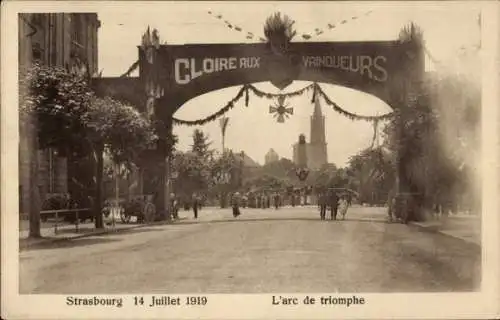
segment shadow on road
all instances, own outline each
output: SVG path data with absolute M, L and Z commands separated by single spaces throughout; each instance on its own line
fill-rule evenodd
M 141 228 L 121 229 L 122 230 L 118 229 L 117 231 L 109 231 L 111 232 L 96 235 L 93 237 L 106 237 L 115 235 L 120 234 L 135 234 L 147 232 L 156 231 L 161 231 L 161 229 L 157 229 L 150 227 L 143 227 Z
M 133 229 L 124 229 L 114 232 L 113 231 L 106 233 L 93 235 L 89 235 L 89 237 L 76 238 L 67 238 L 45 237 L 39 240 L 24 239 L 20 239 L 19 244 L 19 250 L 24 251 L 44 249 L 54 249 L 61 248 L 76 247 L 104 243 L 123 241 L 119 239 L 110 239 L 109 236 L 120 234 L 135 234 L 154 231 L 159 231 L 159 229 L 149 228 L 135 228 Z M 89 229 L 87 232 L 93 231 L 93 229 Z M 82 235 L 86 232 L 80 231 Z
M 38 243 L 30 243 L 31 241 L 23 239 L 24 240 L 20 240 L 20 244 L 19 249 L 24 251 L 35 250 L 51 249 L 66 248 L 86 246 L 90 245 L 106 243 L 110 243 L 120 241 L 116 239 L 90 238 L 71 239 L 57 239 L 46 237 L 45 240 L 48 240 Z

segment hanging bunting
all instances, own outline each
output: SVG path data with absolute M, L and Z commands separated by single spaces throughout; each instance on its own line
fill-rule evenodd
M 222 116 L 234 107 L 235 103 L 240 100 L 243 95 L 244 91 L 246 90 L 246 86 L 243 86 L 239 91 L 235 97 L 231 100 L 225 106 L 215 113 L 205 118 L 197 120 L 183 120 L 175 118 L 172 118 L 173 123 L 179 125 L 197 126 L 206 124 L 215 120 Z
M 316 88 L 316 84 L 314 84 L 313 89 L 313 93 L 311 103 L 315 103 L 316 99 L 316 93 L 317 89 Z
M 245 106 L 248 107 L 249 103 L 249 91 L 248 86 L 244 86 L 246 87 L 245 90 Z
M 356 15 L 358 16 L 352 16 L 350 19 L 350 20 L 345 19 L 340 22 L 339 25 L 345 25 L 348 21 L 352 21 L 357 20 L 362 16 L 360 15 Z M 314 31 L 316 36 L 318 36 L 324 33 L 322 29 L 320 28 L 315 28 Z M 313 37 L 309 34 L 307 33 L 303 33 L 305 34 L 302 34 L 302 38 L 306 40 L 309 40 Z M 337 26 L 336 25 L 332 23 L 328 23 L 326 26 L 328 30 L 331 30 L 335 28 Z M 370 11 L 366 12 L 365 11 L 364 15 L 367 16 L 372 12 Z
M 377 139 L 378 131 L 378 124 L 379 120 L 377 117 L 374 121 L 373 119 L 373 128 L 374 130 L 371 144 L 370 149 L 374 149 L 373 148 Z
M 184 120 L 173 118 L 174 124 L 191 126 L 196 125 L 203 125 L 219 118 L 232 109 L 235 105 L 243 96 L 245 93 L 245 105 L 248 106 L 249 94 L 250 89 L 257 97 L 271 99 L 278 99 L 278 103 L 274 106 L 270 106 L 270 113 L 275 113 L 278 118 L 278 122 L 283 122 L 285 117 L 293 114 L 293 108 L 290 108 L 283 104 L 287 98 L 293 98 L 304 94 L 308 91 L 313 90 L 313 103 L 319 94 L 326 103 L 332 107 L 334 111 L 353 120 L 377 121 L 389 119 L 394 116 L 394 112 L 389 113 L 381 116 L 365 116 L 354 114 L 343 109 L 331 100 L 317 83 L 313 83 L 303 88 L 289 93 L 279 94 L 263 92 L 251 84 L 244 85 L 233 99 L 228 102 L 225 106 L 215 113 L 205 118 L 197 120 Z
M 377 119 L 380 120 L 386 120 L 391 118 L 394 116 L 394 112 L 391 112 L 381 116 L 363 116 L 352 113 L 345 110 L 340 107 L 329 98 L 319 85 L 317 85 L 316 84 L 318 93 L 319 93 L 327 104 L 333 107 L 334 111 L 335 111 L 352 120 L 358 120 L 373 121 Z

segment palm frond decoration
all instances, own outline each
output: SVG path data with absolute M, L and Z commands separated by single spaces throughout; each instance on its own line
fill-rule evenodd
M 423 32 L 420 27 L 418 27 L 415 23 L 411 22 L 410 24 L 403 27 L 399 34 L 399 41 L 402 43 L 411 43 L 415 44 L 419 48 L 420 48 L 424 47 L 425 43 L 424 41 Z
M 273 15 L 267 18 L 264 28 L 264 34 L 268 41 L 273 42 L 276 38 L 286 40 L 284 41 L 289 42 L 295 37 L 296 33 L 293 27 L 295 21 L 294 21 L 286 15 L 282 17 L 280 12 L 278 12 Z

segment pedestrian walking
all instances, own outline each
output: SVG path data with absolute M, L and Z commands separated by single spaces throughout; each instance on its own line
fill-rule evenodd
M 174 219 L 178 219 L 178 201 L 176 197 L 175 193 L 171 193 L 170 196 L 171 214 L 172 218 Z
M 337 216 L 338 208 L 338 203 L 339 199 L 337 194 L 335 190 L 331 190 L 329 197 L 329 201 L 331 212 L 331 220 L 336 220 Z
M 233 217 L 238 217 L 241 213 L 239 208 L 240 202 L 240 194 L 237 192 L 235 192 L 232 197 L 231 199 L 231 203 L 232 207 Z
M 318 202 L 320 210 L 320 218 L 321 220 L 325 220 L 326 218 L 327 202 L 328 202 L 327 196 L 325 192 L 321 192 L 319 195 Z
M 194 217 L 194 219 L 196 219 L 198 218 L 199 200 L 197 195 L 195 194 L 193 194 L 192 201 Z
M 279 207 L 279 195 L 280 194 L 276 193 L 274 195 L 274 204 L 276 211 Z
M 346 220 L 345 219 L 347 212 L 349 204 L 348 203 L 347 195 L 342 195 L 339 202 L 339 213 L 341 214 L 342 218 L 342 220 Z

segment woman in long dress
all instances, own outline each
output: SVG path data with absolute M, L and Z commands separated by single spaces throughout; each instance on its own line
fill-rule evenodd
M 346 216 L 349 204 L 348 201 L 347 197 L 345 195 L 343 196 L 342 196 L 339 202 L 339 206 L 338 210 L 342 217 L 342 220 L 345 220 L 345 216 Z

